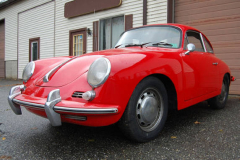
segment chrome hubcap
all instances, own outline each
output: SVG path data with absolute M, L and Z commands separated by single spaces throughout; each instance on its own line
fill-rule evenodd
M 160 122 L 162 117 L 162 113 L 163 107 L 160 94 L 155 89 L 149 88 L 150 89 L 146 89 L 140 96 L 136 107 L 136 114 L 139 125 L 143 131 L 149 132 L 153 130 L 157 127 Z
M 219 101 L 221 102 L 225 101 L 227 92 L 226 87 L 224 82 L 223 81 L 221 93 L 219 96 Z

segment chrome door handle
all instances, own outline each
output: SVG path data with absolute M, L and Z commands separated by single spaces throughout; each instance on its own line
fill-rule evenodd
M 214 65 L 218 65 L 218 63 L 216 62 L 214 63 L 212 64 Z

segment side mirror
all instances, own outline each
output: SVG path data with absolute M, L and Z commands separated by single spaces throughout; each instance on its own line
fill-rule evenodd
M 189 55 L 189 53 L 194 51 L 196 48 L 194 44 L 190 43 L 187 45 L 187 47 L 188 51 L 184 53 L 186 54 L 184 55 Z

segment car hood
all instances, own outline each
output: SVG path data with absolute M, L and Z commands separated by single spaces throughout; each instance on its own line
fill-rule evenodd
M 137 47 L 129 47 L 129 48 L 105 50 L 91 53 L 80 56 L 72 59 L 66 63 L 62 65 L 60 65 L 59 69 L 55 71 L 54 72 L 50 77 L 48 82 L 43 82 L 43 78 L 53 67 L 52 68 L 48 67 L 48 71 L 40 78 L 35 81 L 35 85 L 45 87 L 58 87 L 66 85 L 72 82 L 82 75 L 87 72 L 90 66 L 96 59 L 104 56 L 105 57 L 110 59 L 110 62 L 115 56 L 118 60 L 119 56 L 124 57 L 133 59 L 136 57 L 140 58 L 139 54 L 140 55 L 144 55 L 145 56 L 141 56 L 141 59 L 145 57 L 149 54 L 156 54 L 157 52 L 152 50 L 152 49 Z M 164 50 L 159 50 L 159 52 L 169 52 L 169 49 L 165 51 Z M 133 56 L 129 56 L 130 53 Z
M 101 57 L 103 55 L 93 55 L 91 56 L 85 56 L 74 58 L 73 58 L 64 64 L 60 64 L 58 69 L 55 71 L 54 71 L 50 77 L 48 82 L 44 82 L 43 79 L 43 77 L 55 67 L 57 66 L 55 66 L 51 68 L 49 66 L 47 72 L 44 73 L 44 76 L 43 76 L 35 81 L 35 85 L 45 87 L 58 87 L 66 85 L 71 82 L 78 78 L 80 76 L 87 72 L 90 66 L 94 60 Z

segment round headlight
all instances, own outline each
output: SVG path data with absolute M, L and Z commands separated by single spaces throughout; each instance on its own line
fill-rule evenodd
M 103 84 L 107 79 L 110 73 L 111 68 L 111 64 L 109 60 L 106 58 L 99 58 L 95 60 L 91 65 L 88 72 L 87 77 L 88 82 L 91 86 L 95 88 Z
M 24 82 L 26 82 L 30 79 L 34 72 L 35 67 L 35 63 L 33 62 L 29 62 L 31 63 L 28 63 L 25 67 L 23 71 L 22 77 Z

